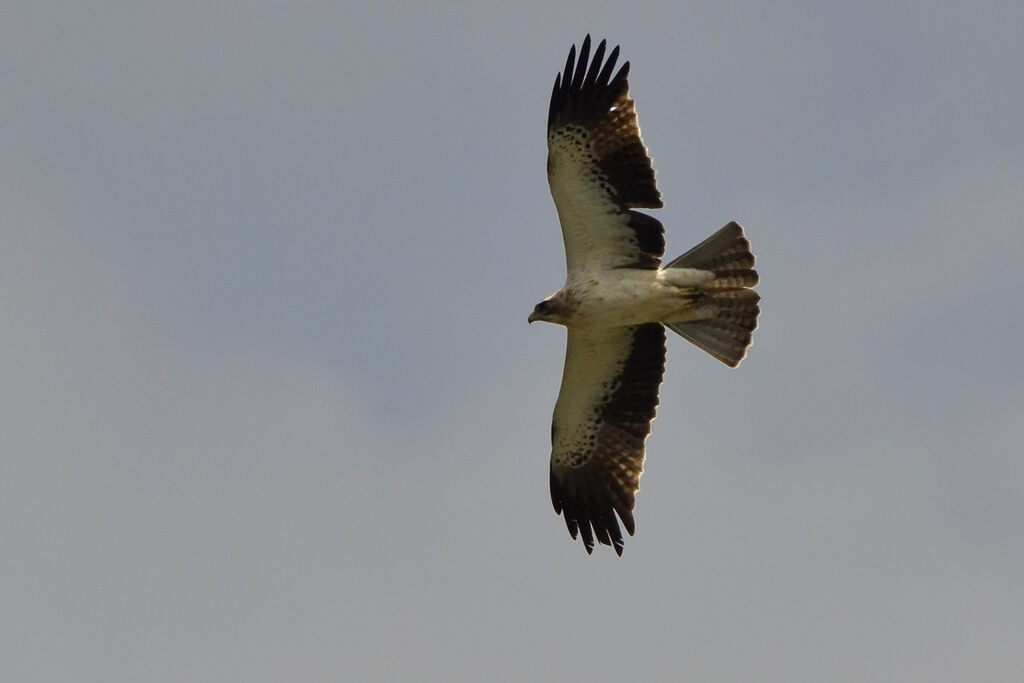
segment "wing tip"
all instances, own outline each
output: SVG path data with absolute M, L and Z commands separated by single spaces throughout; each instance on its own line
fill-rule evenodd
M 619 503 L 611 503 L 606 513 L 602 511 L 597 514 L 580 509 L 581 502 L 567 497 L 567 492 L 558 480 L 552 469 L 551 476 L 551 497 L 555 512 L 562 516 L 570 536 L 574 541 L 580 539 L 588 555 L 592 555 L 597 543 L 612 547 L 618 556 L 622 556 L 626 542 L 621 530 L 623 526 L 630 537 L 635 534 L 635 525 L 632 512 Z
M 592 38 L 589 32 L 580 45 L 578 52 L 575 42 L 571 47 L 562 72 L 557 75 L 549 106 L 548 127 L 552 127 L 563 110 L 572 108 L 573 103 L 585 93 L 598 89 L 617 93 L 627 78 L 629 71 L 629 61 L 624 63 L 612 78 L 612 72 L 619 56 L 620 46 L 616 45 L 606 57 L 607 39 L 601 39 L 591 57 Z

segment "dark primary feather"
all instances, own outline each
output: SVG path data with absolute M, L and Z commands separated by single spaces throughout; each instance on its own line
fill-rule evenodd
M 658 402 L 658 393 L 664 372 L 665 354 L 665 332 L 662 324 L 651 323 L 624 329 L 632 335 L 632 343 L 614 388 L 605 396 L 596 414 L 598 425 L 595 440 L 580 467 L 551 469 L 550 480 L 552 502 L 556 512 L 563 514 L 568 529 L 573 538 L 580 534 L 588 554 L 593 550 L 595 537 L 602 544 L 613 546 L 618 554 L 622 554 L 624 539 L 616 514 L 631 536 L 634 532 L 633 509 L 645 458 L 645 439 L 649 435 Z M 553 424 L 553 437 L 557 426 Z
M 634 209 L 662 207 L 651 160 L 641 138 L 633 100 L 628 96 L 628 61 L 615 71 L 620 49 L 616 46 L 606 57 L 606 42 L 602 40 L 592 54 L 589 34 L 578 51 L 573 46 L 552 90 L 548 119 L 548 178 L 562 228 L 568 271 L 567 281 L 599 285 L 616 282 L 619 269 L 657 269 L 664 254 L 664 231 L 659 221 Z M 665 361 L 665 327 L 659 321 L 630 327 L 569 327 L 566 363 L 552 426 L 551 495 L 555 511 L 562 515 L 572 538 L 581 537 L 588 554 L 597 542 L 613 546 L 620 556 L 624 545 L 623 527 L 630 536 L 634 531 L 633 509 L 645 458 L 645 441 L 655 414 Z M 726 364 L 736 367 L 743 358 L 757 323 L 759 295 L 750 288 L 757 284 L 754 256 L 739 224 L 731 223 L 666 267 L 708 269 L 716 275 L 691 298 L 708 318 L 685 315 L 681 321 L 666 320 L 667 326 Z
M 599 161 L 600 168 L 616 191 L 619 204 L 631 208 L 659 208 L 663 206 L 656 184 L 653 166 L 641 138 L 633 101 L 628 95 L 628 61 L 612 76 L 619 53 L 619 45 L 614 48 L 603 65 L 606 41 L 601 41 L 588 68 L 590 35 L 582 43 L 578 61 L 576 57 L 575 46 L 571 49 L 563 72 L 556 77 L 549 108 L 548 132 L 570 124 L 579 124 L 587 129 Z
M 555 127 L 558 122 L 582 122 L 596 119 L 602 114 L 601 107 L 609 108 L 618 96 L 628 89 L 627 79 L 630 65 L 627 60 L 614 78 L 610 78 L 619 54 L 620 47 L 616 46 L 609 55 L 608 60 L 602 68 L 601 63 L 605 53 L 606 41 L 602 40 L 597 49 L 589 69 L 587 63 L 591 42 L 589 33 L 581 45 L 580 57 L 577 63 L 575 44 L 571 48 L 563 72 L 557 75 L 549 107 L 548 129 Z

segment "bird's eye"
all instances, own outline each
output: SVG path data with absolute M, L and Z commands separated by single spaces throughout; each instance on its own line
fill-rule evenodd
M 550 303 L 547 301 L 542 301 L 536 305 L 536 310 L 541 313 L 546 313 L 550 311 Z

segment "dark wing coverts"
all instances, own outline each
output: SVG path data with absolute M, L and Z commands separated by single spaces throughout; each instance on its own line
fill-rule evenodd
M 556 512 L 563 514 L 568 530 L 574 539 L 580 533 L 588 554 L 593 550 L 595 537 L 601 544 L 612 545 L 620 556 L 624 543 L 616 513 L 630 535 L 634 533 L 633 508 L 645 457 L 645 444 L 658 403 L 658 390 L 663 377 L 665 357 L 665 331 L 661 324 L 651 323 L 638 326 L 580 330 L 570 328 L 562 384 L 553 417 L 550 481 L 552 501 Z
M 588 67 L 590 35 L 582 43 L 578 61 L 574 45 L 570 51 L 564 70 L 555 80 L 548 116 L 548 175 L 552 194 L 561 221 L 569 271 L 594 267 L 605 268 L 622 266 L 657 268 L 664 251 L 663 229 L 659 221 L 631 208 L 660 208 L 662 204 L 650 158 L 641 138 L 633 101 L 628 94 L 628 61 L 613 75 L 620 48 L 615 47 L 604 62 L 606 42 L 601 40 Z
M 580 535 L 589 554 L 596 541 L 613 547 L 620 556 L 625 542 L 619 522 L 631 536 L 634 532 L 633 510 L 645 459 L 645 442 L 655 415 L 665 359 L 665 327 L 658 322 L 616 327 L 617 320 L 660 319 L 662 314 L 617 319 L 618 308 L 602 319 L 602 301 L 619 305 L 632 283 L 647 281 L 628 269 L 658 269 L 665 248 L 661 223 L 635 209 L 662 207 L 652 164 L 640 135 L 633 99 L 628 96 L 628 61 L 615 71 L 620 48 L 616 47 L 605 57 L 606 43 L 602 40 L 590 58 L 591 41 L 588 35 L 577 54 L 573 45 L 562 73 L 555 80 L 548 117 L 548 180 L 563 232 L 568 274 L 560 302 L 578 318 L 564 317 L 568 336 L 563 378 L 553 416 L 550 482 L 552 501 L 574 539 Z M 693 292 L 695 305 L 707 303 L 715 317 L 669 321 L 669 327 L 732 367 L 742 360 L 758 315 L 754 259 L 741 227 L 733 222 L 672 263 L 674 267 L 708 269 L 715 277 Z M 634 295 L 640 304 L 645 292 L 639 287 Z

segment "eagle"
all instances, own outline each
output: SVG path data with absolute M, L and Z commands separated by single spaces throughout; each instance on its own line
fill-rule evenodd
M 596 540 L 621 554 L 625 543 L 619 522 L 632 537 L 635 529 L 633 510 L 645 459 L 645 442 L 654 419 L 665 365 L 666 326 L 731 368 L 737 367 L 744 358 L 758 320 L 760 295 L 752 289 L 758 282 L 755 260 L 741 225 L 732 221 L 690 250 L 662 267 L 665 245 L 663 225 L 656 219 L 634 209 L 663 207 L 650 156 L 642 140 L 634 105 L 628 91 L 629 61 L 615 72 L 619 46 L 606 55 L 606 40 L 602 40 L 590 57 L 591 40 L 588 34 L 577 53 L 573 44 L 562 72 L 555 79 L 547 120 L 547 176 L 562 230 L 567 269 L 565 286 L 536 305 L 528 319 L 566 326 L 567 343 L 563 374 L 551 424 L 550 493 L 555 512 L 562 515 L 573 540 L 579 535 L 589 555 Z

